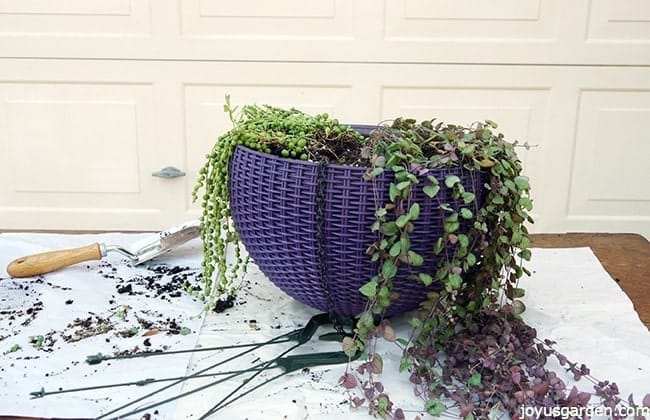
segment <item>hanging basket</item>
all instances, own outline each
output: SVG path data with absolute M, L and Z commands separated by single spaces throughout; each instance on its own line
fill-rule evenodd
M 365 250 L 378 239 L 369 228 L 375 220 L 375 209 L 388 201 L 388 187 L 393 177 L 389 170 L 372 181 L 365 181 L 362 177 L 367 168 L 332 164 L 328 165 L 274 156 L 238 146 L 231 161 L 230 172 L 230 204 L 236 228 L 244 245 L 258 267 L 276 286 L 295 299 L 314 308 L 343 316 L 356 316 L 364 310 L 368 299 L 357 290 L 377 273 L 377 264 L 371 262 Z M 398 299 L 390 304 L 387 315 L 395 315 L 417 309 L 428 290 L 440 290 L 440 285 L 435 283 L 428 288 L 411 277 L 421 272 L 434 273 L 440 260 L 433 254 L 433 246 L 437 238 L 443 234 L 444 211 L 439 208 L 440 203 L 454 203 L 449 189 L 442 187 L 435 199 L 429 199 L 418 187 L 414 199 L 421 204 L 420 217 L 415 221 L 411 242 L 412 249 L 424 257 L 425 263 L 419 267 L 401 266 L 394 282 L 394 291 L 399 293 Z M 429 173 L 437 178 L 442 186 L 448 173 L 459 176 L 466 190 L 474 193 L 479 207 L 484 201 L 484 189 L 485 175 L 457 168 L 450 168 Z M 467 230 L 468 226 L 461 226 L 461 230 Z

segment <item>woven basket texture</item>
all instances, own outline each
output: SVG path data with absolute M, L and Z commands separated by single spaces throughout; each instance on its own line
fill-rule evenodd
M 388 202 L 388 186 L 394 176 L 388 171 L 378 177 L 374 183 L 361 179 L 367 168 L 328 164 L 324 169 L 325 186 L 323 245 L 326 275 L 321 279 L 321 272 L 317 220 L 317 203 L 318 163 L 282 158 L 238 146 L 231 161 L 230 172 L 230 201 L 234 223 L 243 243 L 258 267 L 276 286 L 295 299 L 309 306 L 343 316 L 356 316 L 364 310 L 367 299 L 357 290 L 377 273 L 377 265 L 371 262 L 366 250 L 378 237 L 370 230 L 377 204 Z M 460 177 L 464 185 L 474 185 L 477 205 L 484 203 L 484 176 L 457 168 L 451 168 L 430 173 L 438 178 L 442 187 L 436 199 L 428 199 L 418 187 L 415 198 L 421 205 L 421 212 L 411 238 L 412 248 L 426 259 L 423 266 L 413 268 L 402 264 L 394 281 L 394 290 L 399 293 L 398 299 L 392 303 L 386 315 L 391 316 L 416 309 L 428 290 L 439 290 L 440 284 L 435 284 L 427 288 L 410 277 L 420 272 L 435 273 L 439 260 L 433 253 L 433 243 L 443 232 L 443 213 L 438 207 L 440 203 L 454 203 L 444 183 L 446 174 L 454 174 Z M 460 203 L 455 203 L 452 207 L 459 207 Z M 461 230 L 468 230 L 462 224 Z

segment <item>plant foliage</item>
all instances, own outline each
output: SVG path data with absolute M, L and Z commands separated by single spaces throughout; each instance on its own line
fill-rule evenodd
M 358 291 L 368 299 L 366 310 L 359 315 L 354 337 L 343 339 L 343 350 L 350 355 L 364 349 L 368 358 L 354 371 L 349 367 L 341 378 L 343 388 L 360 390 L 362 396 L 351 397 L 352 406 L 367 405 L 370 414 L 382 417 L 404 418 L 404 412 L 393 403 L 377 376 L 383 371 L 383 361 L 373 348 L 378 336 L 400 347 L 403 357 L 399 368 L 410 375 L 416 394 L 422 398 L 424 410 L 435 417 L 452 408 L 464 419 L 488 418 L 496 408 L 518 418 L 522 406 L 586 406 L 592 394 L 571 389 L 555 374 L 544 367 L 549 356 L 554 356 L 576 379 L 585 376 L 594 382 L 594 393 L 607 407 L 621 403 L 616 384 L 592 379 L 587 368 L 573 363 L 553 349 L 552 342 L 537 339 L 535 330 L 522 321 L 524 290 L 518 285 L 520 277 L 530 274 L 522 264 L 531 257 L 527 223 L 532 223 L 530 186 L 516 152 L 517 143 L 506 141 L 493 121 L 477 122 L 468 127 L 431 120 L 420 121 L 401 117 L 380 126 L 367 139 L 326 114 L 311 116 L 297 110 L 255 105 L 233 108 L 227 99 L 225 109 L 235 126 L 218 138 L 201 171 L 192 197 L 199 200 L 199 190 L 206 190 L 202 196 L 202 238 L 204 246 L 204 299 L 210 303 L 234 293 L 236 280 L 246 272 L 247 262 L 230 216 L 228 181 L 229 162 L 237 145 L 283 157 L 368 167 L 363 178 L 372 183 L 385 172 L 391 175 L 387 202 L 377 202 L 372 230 L 377 240 L 367 248 L 368 262 L 377 264 L 377 273 L 361 285 Z M 384 314 L 398 296 L 392 287 L 402 269 L 416 273 L 411 280 L 432 287 L 422 297 L 420 310 L 409 320 L 413 330 L 409 337 L 398 337 Z M 437 207 L 442 225 L 440 236 L 428 238 L 430 250 L 422 255 L 411 246 L 423 208 L 432 201 Z M 461 176 L 452 172 L 436 177 L 445 168 L 461 168 Z M 432 257 L 438 262 L 434 270 L 421 269 Z M 234 247 L 233 261 L 227 259 L 227 247 Z
M 218 138 L 199 173 L 198 181 L 192 193 L 193 201 L 200 200 L 202 206 L 201 227 L 201 236 L 203 247 L 204 288 L 202 298 L 212 306 L 216 301 L 226 299 L 234 293 L 237 282 L 246 272 L 249 260 L 244 257 L 243 249 L 232 221 L 229 200 L 229 163 L 235 149 L 239 145 L 255 150 L 284 157 L 306 160 L 324 160 L 330 162 L 363 164 L 359 157 L 363 139 L 360 134 L 326 114 L 311 116 L 295 109 L 285 109 L 269 106 L 246 105 L 240 109 L 232 107 L 228 96 L 223 110 L 228 113 L 233 124 L 233 128 Z M 233 259 L 227 259 L 229 247 L 233 250 Z

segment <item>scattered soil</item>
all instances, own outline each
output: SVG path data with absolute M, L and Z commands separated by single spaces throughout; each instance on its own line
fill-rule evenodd
M 160 264 L 148 267 L 140 266 L 134 267 L 129 260 L 123 260 L 120 264 L 114 265 L 107 261 L 100 261 L 97 271 L 102 277 L 116 281 L 115 294 L 108 299 L 108 313 L 89 313 L 85 316 L 72 319 L 62 330 L 52 330 L 42 335 L 30 337 L 30 344 L 41 351 L 52 352 L 59 348 L 56 344 L 58 340 L 70 343 L 105 334 L 105 341 L 110 342 L 114 339 L 125 339 L 143 334 L 154 330 L 158 333 L 170 335 L 187 334 L 193 332 L 183 326 L 181 321 L 160 312 L 148 310 L 135 311 L 127 305 L 120 304 L 119 296 L 141 295 L 148 298 L 162 299 L 172 303 L 184 294 L 200 292 L 202 271 L 185 266 L 171 266 Z M 39 276 L 31 280 L 0 279 L 11 298 L 0 298 L 0 342 L 21 333 L 21 327 L 29 326 L 44 308 L 44 304 L 34 286 L 36 284 L 66 291 L 72 289 L 45 280 L 45 276 Z M 234 305 L 234 297 L 219 305 L 220 312 Z M 123 277 L 119 274 L 125 269 L 135 268 L 139 274 Z M 153 344 L 149 338 L 143 343 L 149 352 Z M 73 305 L 75 301 L 67 298 L 64 305 Z M 92 270 L 91 265 L 86 265 L 87 270 Z M 115 345 L 116 352 L 122 351 Z
M 235 296 L 230 296 L 225 300 L 218 300 L 215 304 L 215 305 L 213 309 L 214 312 L 221 313 L 234 306 L 235 302 Z

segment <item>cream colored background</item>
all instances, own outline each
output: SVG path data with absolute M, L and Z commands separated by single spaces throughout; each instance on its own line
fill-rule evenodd
M 198 206 L 191 203 L 190 193 L 203 159 L 218 135 L 230 127 L 222 108 L 225 94 L 231 94 L 233 102 L 294 106 L 309 112 L 329 112 L 350 123 L 372 123 L 402 115 L 424 118 L 436 117 L 464 124 L 488 118 L 497 121 L 506 137 L 535 146 L 520 153 L 534 189 L 536 223 L 533 232 L 595 231 L 640 233 L 650 238 L 650 129 L 650 1 L 646 0 L 382 0 L 237 0 L 0 0 L 0 229 L 159 229 L 199 215 Z M 164 180 L 150 174 L 170 164 L 188 173 L 185 177 Z

